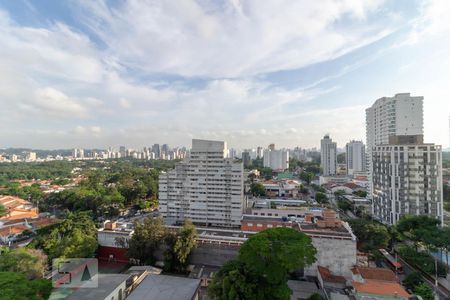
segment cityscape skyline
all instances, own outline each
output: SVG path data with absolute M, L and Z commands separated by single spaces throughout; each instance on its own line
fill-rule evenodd
M 307 3 L 244 2 L 186 2 L 182 5 L 160 2 L 101 2 L 81 3 L 12 1 L 0 3 L 0 62 L 5 71 L 1 76 L 0 100 L 2 119 L 7 126 L 0 128 L 0 147 L 28 147 L 45 149 L 66 148 L 106 148 L 112 145 L 127 145 L 134 148 L 158 141 L 180 146 L 187 145 L 192 138 L 225 140 L 234 147 L 243 149 L 273 142 L 280 147 L 318 147 L 322 136 L 328 132 L 341 148 L 351 139 L 364 140 L 364 109 L 379 98 L 405 92 L 424 97 L 424 130 L 426 141 L 449 147 L 448 131 L 449 95 L 446 79 L 450 77 L 450 56 L 445 50 L 450 44 L 448 37 L 450 26 L 444 20 L 450 9 L 448 2 L 435 0 L 387 3 L 382 1 Z M 154 17 L 159 22 L 143 22 Z

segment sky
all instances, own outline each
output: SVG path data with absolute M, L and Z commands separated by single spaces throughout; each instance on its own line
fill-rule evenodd
M 275 143 L 276 147 L 319 147 L 320 139 L 328 132 L 341 148 L 352 139 L 365 140 L 365 111 L 377 98 L 408 92 L 415 96 L 424 96 L 424 123 L 425 141 L 449 147 L 450 75 L 450 1 L 444 0 L 323 0 L 319 1 L 247 0 L 214 1 L 206 0 L 98 1 L 0 0 L 0 147 L 25 147 L 47 149 L 80 147 L 85 148 L 128 147 L 139 148 L 157 143 L 167 143 L 172 146 L 190 146 L 192 138 L 226 140 L 230 147 L 243 149 Z

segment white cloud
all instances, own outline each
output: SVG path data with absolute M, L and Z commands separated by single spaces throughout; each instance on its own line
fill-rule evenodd
M 41 112 L 62 117 L 74 116 L 79 117 L 87 117 L 87 112 L 86 108 L 82 105 L 75 99 L 71 98 L 62 92 L 58 90 L 51 87 L 44 88 L 38 89 L 34 92 L 34 97 L 28 102 L 25 103 L 33 109 Z
M 222 77 L 246 76 L 282 70 L 293 69 L 334 58 L 381 38 L 390 32 L 390 23 L 386 19 L 380 24 L 366 24 L 367 15 L 376 11 L 383 1 L 372 0 L 360 1 L 305 1 L 261 1 L 257 0 L 243 1 L 129 1 L 121 3 L 116 7 L 112 7 L 103 1 L 76 2 L 82 9 L 78 17 L 108 46 L 110 51 L 123 65 L 153 73 L 166 73 L 187 76 Z M 347 19 L 357 22 L 358 26 L 344 26 L 342 21 Z
M 124 98 L 121 98 L 119 101 L 119 105 L 123 108 L 130 108 L 131 106 L 131 105 L 130 101 Z

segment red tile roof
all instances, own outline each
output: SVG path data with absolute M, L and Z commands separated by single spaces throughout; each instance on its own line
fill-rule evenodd
M 0 231 L 0 236 L 5 237 L 3 236 L 7 236 L 11 234 L 19 234 L 26 230 L 30 230 L 29 229 L 27 226 L 20 224 L 16 225 L 1 228 Z
M 351 282 L 355 290 L 360 293 L 374 294 L 377 295 L 385 295 L 405 297 L 410 297 L 410 294 L 406 292 L 404 288 L 398 283 L 391 282 L 387 281 L 372 280 L 368 279 L 363 283 L 355 282 Z
M 362 278 L 367 279 L 379 280 L 384 281 L 397 282 L 399 281 L 395 274 L 392 270 L 383 268 L 379 268 L 359 267 L 355 267 L 352 269 L 352 273 L 361 275 Z

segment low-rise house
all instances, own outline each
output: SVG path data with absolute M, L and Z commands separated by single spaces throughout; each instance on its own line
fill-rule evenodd
M 352 294 L 357 300 L 370 298 L 391 300 L 392 299 L 409 299 L 410 295 L 399 283 L 399 281 L 394 272 L 388 269 L 380 268 L 372 268 L 356 267 L 352 269 L 352 288 L 353 286 Z

